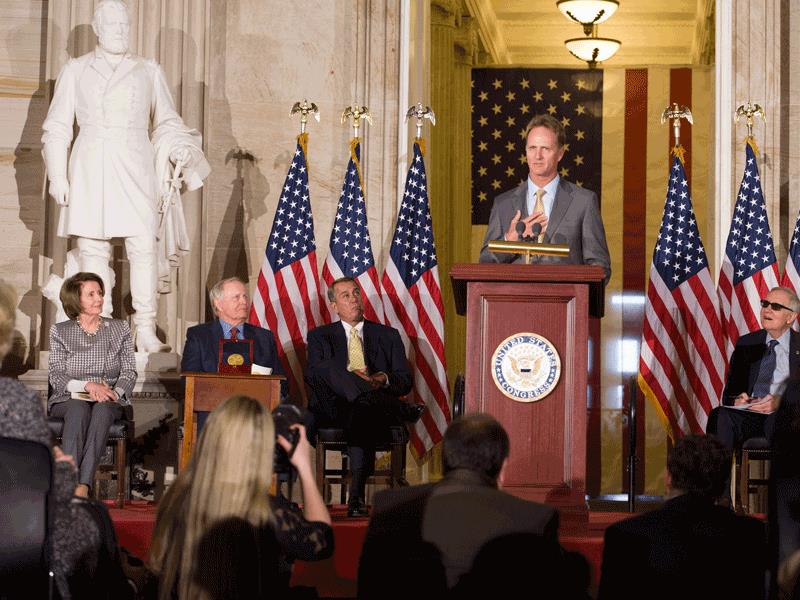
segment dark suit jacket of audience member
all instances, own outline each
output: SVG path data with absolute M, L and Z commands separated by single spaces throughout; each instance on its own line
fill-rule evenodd
M 447 589 L 455 586 L 461 577 L 470 571 L 482 548 L 492 541 L 522 533 L 532 534 L 545 541 L 551 554 L 560 554 L 557 540 L 558 514 L 554 508 L 521 499 L 499 490 L 477 473 L 465 470 L 454 470 L 438 483 L 382 491 L 374 496 L 372 512 L 359 564 L 358 589 L 359 598 L 415 597 L 423 589 L 427 597 L 442 597 Z M 505 577 L 504 573 L 493 573 L 494 582 Z
M 751 395 L 758 376 L 760 364 L 766 349 L 767 331 L 763 329 L 742 336 L 738 339 L 731 359 L 725 388 L 723 392 L 722 401 L 724 405 L 732 405 L 735 397 L 744 392 Z M 789 367 L 789 379 L 800 377 L 800 333 L 790 330 Z
M 348 355 L 348 342 L 342 322 L 335 322 L 312 329 L 308 334 L 308 356 L 306 374 L 306 381 L 312 389 L 309 408 L 315 415 L 318 426 L 343 426 L 348 413 L 348 404 L 362 393 L 371 391 L 371 386 L 356 375 L 347 371 Z M 399 398 L 410 392 L 413 379 L 406 359 L 404 347 L 398 331 L 391 327 L 365 320 L 362 331 L 364 355 L 367 368 L 370 373 L 383 372 L 388 375 L 389 385 L 384 391 Z
M 612 600 L 640 598 L 672 600 L 679 598 L 717 598 L 751 600 L 763 599 L 765 568 L 768 558 L 764 525 L 754 518 L 736 515 L 729 509 L 717 506 L 707 499 L 688 494 L 669 499 L 663 506 L 647 513 L 627 519 L 609 527 L 606 532 L 598 600 Z
M 202 372 L 213 373 L 218 371 L 219 353 L 219 341 L 223 336 L 223 330 L 220 321 L 216 319 L 210 322 L 196 325 L 188 329 L 181 365 L 181 370 L 185 372 Z M 274 375 L 284 375 L 284 370 L 280 361 L 274 336 L 271 331 L 244 322 L 242 329 L 241 338 L 254 340 L 254 348 L 253 363 L 265 367 L 272 367 Z M 281 386 L 281 393 L 284 397 L 288 394 L 288 383 L 284 380 Z
M 773 552 L 778 552 L 775 561 L 778 565 L 800 549 L 800 379 L 790 381 L 775 414 L 775 424 L 772 442 L 772 457 L 770 467 L 769 513 L 771 545 Z

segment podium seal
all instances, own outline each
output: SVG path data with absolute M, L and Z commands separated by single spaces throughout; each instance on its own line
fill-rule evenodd
M 542 336 L 528 332 L 522 332 L 506 338 L 496 349 L 491 359 L 492 375 L 496 386 L 504 395 L 513 400 L 521 402 L 535 402 L 547 396 L 555 387 L 560 379 L 561 369 L 560 358 L 553 344 Z

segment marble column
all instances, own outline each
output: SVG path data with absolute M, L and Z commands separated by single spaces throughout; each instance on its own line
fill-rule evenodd
M 800 75 L 800 44 L 798 38 L 800 7 L 780 0 L 735 0 L 731 3 L 717 3 L 717 136 L 719 151 L 717 168 L 716 233 L 715 247 L 718 265 L 723 255 L 733 205 L 744 167 L 743 139 L 747 132 L 744 121 L 733 123 L 733 114 L 736 107 L 749 101 L 762 105 L 766 114 L 766 122 L 756 117 L 754 133 L 760 153 L 758 159 L 762 185 L 779 265 L 783 269 L 800 203 L 800 164 L 797 159 L 800 149 L 800 138 L 792 134 L 800 125 L 800 86 L 797 82 Z
M 471 210 L 470 131 L 470 96 L 471 70 L 478 53 L 477 31 L 472 20 L 462 15 L 459 2 L 432 0 L 431 5 L 431 106 L 437 113 L 437 126 L 432 130 L 429 157 L 431 207 L 443 294 L 445 301 L 445 322 L 446 356 L 450 381 L 465 368 L 465 317 L 456 315 L 448 271 L 453 263 L 470 261 Z

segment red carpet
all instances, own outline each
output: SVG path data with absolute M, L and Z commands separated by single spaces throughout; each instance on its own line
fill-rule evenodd
M 296 562 L 292 584 L 316 587 L 321 597 L 339 598 L 355 596 L 358 561 L 367 526 L 368 519 L 347 519 L 345 507 L 340 505 L 331 507 L 335 541 L 335 555 L 330 559 L 316 563 Z M 138 501 L 127 502 L 124 510 L 108 506 L 121 545 L 138 557 L 146 559 L 153 531 L 156 513 L 156 505 Z M 581 552 L 591 565 L 594 584 L 597 584 L 602 556 L 603 536 L 606 527 L 630 515 L 628 513 L 590 512 L 588 532 L 585 536 L 566 535 L 561 537 L 561 543 L 566 549 Z

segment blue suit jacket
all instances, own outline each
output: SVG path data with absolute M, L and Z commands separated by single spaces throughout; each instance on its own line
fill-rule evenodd
M 181 364 L 181 370 L 187 372 L 217 372 L 219 357 L 219 341 L 223 336 L 223 331 L 219 319 L 210 322 L 193 326 L 187 330 L 187 337 Z M 275 375 L 284 375 L 284 370 L 280 361 L 274 336 L 271 331 L 246 323 L 243 326 L 242 338 L 254 340 L 254 351 L 253 362 L 261 366 L 272 368 Z M 288 383 L 284 380 L 281 387 L 281 394 L 284 398 L 288 392 Z
M 308 356 L 305 380 L 311 388 L 309 409 L 325 422 L 329 419 L 335 421 L 339 416 L 341 403 L 354 400 L 360 393 L 371 390 L 370 386 L 356 375 L 347 371 L 348 349 L 344 326 L 339 321 L 312 329 L 308 334 Z M 398 331 L 391 327 L 365 320 L 363 328 L 364 354 L 369 373 L 385 372 L 390 380 L 387 392 L 398 397 L 407 394 L 411 390 L 413 379 L 406 359 L 404 347 Z

